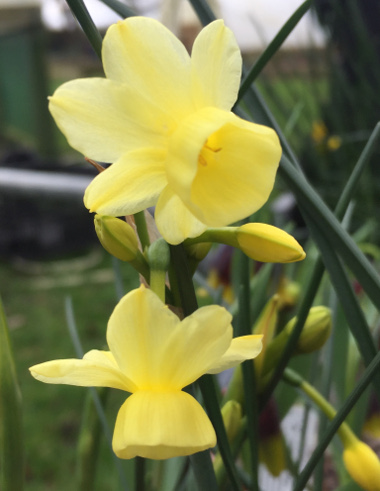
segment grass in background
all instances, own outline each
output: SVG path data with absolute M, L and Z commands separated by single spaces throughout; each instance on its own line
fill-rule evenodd
M 86 394 L 82 389 L 59 385 L 47 385 L 37 382 L 30 376 L 28 368 L 34 364 L 53 359 L 76 357 L 67 329 L 64 301 L 66 296 L 71 296 L 78 330 L 85 351 L 93 348 L 104 349 L 107 320 L 117 302 L 110 256 L 99 250 L 99 263 L 79 273 L 70 272 L 70 260 L 59 261 L 67 266 L 65 271 L 58 273 L 48 273 L 48 263 L 40 263 L 41 269 L 39 274 L 32 274 L 15 270 L 11 263 L 0 263 L 1 291 L 9 323 L 20 387 L 22 392 L 26 459 L 26 490 L 32 491 L 69 489 L 75 481 L 76 448 Z M 117 478 L 113 459 L 103 437 L 103 442 L 97 472 L 97 490 L 116 490 Z M 122 392 L 112 391 L 108 397 L 107 411 L 112 429 L 117 412 L 125 397 Z M 138 284 L 136 273 L 129 266 L 122 264 L 122 270 L 125 290 L 130 289 Z

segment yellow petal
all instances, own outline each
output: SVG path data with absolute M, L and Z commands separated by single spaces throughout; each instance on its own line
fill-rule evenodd
M 87 188 L 84 197 L 85 206 L 97 214 L 117 217 L 135 213 L 155 204 L 161 191 L 166 184 L 166 178 L 164 172 L 164 166 L 165 152 L 159 150 L 147 149 L 145 150 L 138 150 L 128 153 L 104 171 L 97 175 Z
M 184 46 L 169 30 L 156 20 L 143 17 L 132 17 L 111 26 L 108 30 L 103 42 L 102 54 L 104 70 L 107 78 L 125 83 L 136 95 L 140 94 L 154 103 L 158 103 L 175 118 L 181 118 L 192 110 L 190 63 L 190 58 Z
M 92 350 L 86 354 L 82 360 L 78 359 L 71 359 L 55 360 L 35 365 L 29 369 L 33 377 L 42 382 L 54 384 L 63 384 L 90 387 L 109 387 L 131 392 L 136 389 L 133 384 L 119 369 L 109 353 L 96 350 Z
M 203 29 L 196 39 L 193 46 L 191 58 L 192 68 L 192 82 L 194 98 L 198 109 L 208 106 L 213 106 L 221 109 L 230 110 L 236 99 L 239 87 L 241 77 L 242 61 L 240 51 L 235 38 L 231 30 L 227 28 L 222 20 L 218 20 L 213 22 Z
M 166 307 L 152 291 L 141 285 L 140 288 L 134 290 L 125 295 L 117 305 L 110 317 L 107 330 L 107 342 L 120 368 L 140 389 L 154 383 L 158 377 L 157 366 L 165 364 L 166 360 L 160 357 L 171 334 L 180 322 L 177 316 Z
M 139 456 L 151 459 L 165 459 L 177 456 L 189 455 L 215 446 L 216 442 L 215 433 L 210 421 L 202 408 L 194 398 L 185 392 L 143 392 L 139 391 L 130 396 L 120 409 L 116 422 L 113 439 L 113 449 L 117 457 L 127 459 Z
M 272 129 L 244 121 L 231 113 L 213 108 L 204 108 L 193 114 L 184 121 L 170 139 L 166 171 L 169 185 L 196 217 L 202 222 L 211 227 L 223 226 L 243 218 L 258 210 L 267 200 L 273 187 L 276 173 L 281 154 L 281 149 L 277 135 Z
M 285 263 L 303 260 L 306 255 L 299 243 L 290 235 L 284 231 L 273 226 L 261 223 L 248 223 L 238 228 L 236 234 L 240 249 L 249 257 L 258 261 L 265 262 L 272 262 Z
M 119 302 L 110 318 L 107 331 L 108 344 L 119 366 L 129 379 L 131 379 L 140 390 L 157 390 L 162 391 L 179 390 L 191 383 L 207 371 L 209 367 L 219 359 L 229 347 L 232 337 L 231 316 L 224 308 L 217 306 L 209 306 L 201 308 L 181 322 L 158 298 L 153 292 L 142 287 L 129 293 Z
M 216 364 L 215 362 L 208 371 L 208 373 L 214 374 L 236 366 L 246 360 L 255 358 L 262 350 L 262 335 L 249 335 L 238 337 L 233 339 L 228 349 Z
M 178 339 L 173 341 L 172 345 L 167 352 L 172 355 L 168 358 L 167 371 L 167 377 L 174 376 L 175 382 L 183 388 L 193 382 L 209 370 L 211 366 L 215 366 L 224 355 L 231 344 L 232 336 L 231 315 L 225 308 L 215 305 L 211 305 L 200 308 L 181 322 L 181 333 L 178 331 Z
M 186 207 L 179 197 L 173 193 L 169 187 L 166 187 L 161 194 L 157 203 L 155 214 L 156 224 L 161 234 L 168 243 L 175 245 L 183 242 L 186 238 L 198 236 L 206 230 L 207 226 L 198 220 Z
M 129 151 L 143 147 L 163 148 L 166 143 L 165 137 L 172 122 L 165 109 L 158 109 L 154 103 L 147 100 L 141 93 L 136 93 L 128 87 L 115 81 L 98 78 L 91 79 L 80 79 L 68 82 L 59 87 L 50 99 L 49 108 L 59 128 L 63 132 L 71 146 L 88 157 L 97 160 L 107 162 L 113 162 Z

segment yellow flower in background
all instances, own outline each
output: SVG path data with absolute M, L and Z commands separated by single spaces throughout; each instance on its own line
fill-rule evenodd
M 261 336 L 245 336 L 232 339 L 231 315 L 221 306 L 208 306 L 201 308 L 182 321 L 162 303 L 152 291 L 142 286 L 123 297 L 110 317 L 107 330 L 107 341 L 110 351 L 92 350 L 84 355 L 83 359 L 71 359 L 51 361 L 30 367 L 30 371 L 35 378 L 46 383 L 86 386 L 104 386 L 123 390 L 131 393 L 118 412 L 113 439 L 113 450 L 118 457 L 127 459 L 139 456 L 154 459 L 166 459 L 174 456 L 187 455 L 213 447 L 216 443 L 216 436 L 210 421 L 199 403 L 191 395 L 181 390 L 206 373 L 217 373 L 258 355 L 261 349 Z
M 234 36 L 221 20 L 215 21 L 203 29 L 195 41 L 191 58 L 182 44 L 173 34 L 156 20 L 140 17 L 133 17 L 117 23 L 109 28 L 103 42 L 102 57 L 106 77 L 74 80 L 61 86 L 50 99 L 50 110 L 59 127 L 73 147 L 91 159 L 113 163 L 110 167 L 96 177 L 86 190 L 84 201 L 89 210 L 103 215 L 120 216 L 138 212 L 156 204 L 156 220 L 158 228 L 165 239 L 172 244 L 181 243 L 185 238 L 198 236 L 209 226 L 217 227 L 224 226 L 252 214 L 266 202 L 273 187 L 281 152 L 278 137 L 272 129 L 242 120 L 230 111 L 236 99 L 241 76 L 241 55 Z

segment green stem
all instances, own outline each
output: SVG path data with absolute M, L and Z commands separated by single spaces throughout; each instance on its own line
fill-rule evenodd
M 337 413 L 336 409 L 327 401 L 317 389 L 310 384 L 297 373 L 291 369 L 287 368 L 284 371 L 283 378 L 286 382 L 293 386 L 298 388 L 304 392 L 321 410 L 325 414 L 329 420 L 333 420 Z M 342 422 L 337 432 L 342 440 L 344 446 L 354 439 L 357 439 L 347 423 Z
M 165 295 L 165 288 L 166 272 L 161 270 L 156 270 L 152 269 L 150 275 L 150 287 L 152 291 L 156 294 L 164 304 L 166 300 Z
M 235 467 L 230 450 L 226 432 L 223 421 L 213 377 L 210 375 L 205 375 L 198 380 L 206 409 L 214 426 L 218 441 L 218 446 L 231 483 L 234 490 L 239 491 L 240 487 Z M 197 310 L 198 306 L 194 288 L 184 246 L 182 244 L 177 246 L 170 246 L 172 264 L 177 276 L 178 289 L 185 318 Z M 213 477 L 213 485 L 212 489 L 217 489 L 217 484 L 209 453 L 203 452 L 195 455 L 200 455 L 204 454 L 203 460 L 208 460 L 203 464 L 208 470 L 211 466 Z M 206 485 L 199 481 L 198 482 L 200 489 L 209 489 Z M 203 472 L 199 472 L 198 478 L 203 479 Z M 198 473 L 197 465 L 193 472 Z M 193 458 L 191 462 L 196 462 Z M 210 475 L 207 479 L 211 479 Z
M 150 241 L 146 222 L 145 217 L 144 211 L 142 211 L 135 214 L 134 213 L 134 218 L 138 234 L 142 247 L 143 252 L 150 244 Z
M 145 491 L 145 467 L 146 461 L 145 459 L 140 457 L 136 457 L 135 460 L 135 490 L 138 491 Z
M 166 275 L 170 262 L 170 253 L 169 246 L 163 238 L 159 238 L 148 248 L 148 256 L 150 268 L 150 286 L 152 290 L 160 299 L 165 304 Z
M 251 489 L 254 491 L 259 491 L 258 480 L 258 464 L 259 460 L 258 449 L 258 415 L 257 398 L 256 381 L 254 369 L 254 361 L 248 360 L 242 364 L 243 384 L 244 391 L 245 409 L 247 420 L 247 432 L 250 451 L 251 477 Z M 251 297 L 250 292 L 250 272 L 251 260 L 241 252 L 239 252 L 239 266 L 241 283 L 239 294 L 239 311 L 238 322 L 236 328 L 236 336 L 242 336 L 251 334 L 252 327 L 250 313 L 250 301 Z

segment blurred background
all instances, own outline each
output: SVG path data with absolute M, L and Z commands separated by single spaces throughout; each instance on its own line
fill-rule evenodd
M 71 149 L 55 125 L 47 110 L 47 97 L 63 82 L 76 78 L 103 75 L 101 64 L 75 20 L 64 0 L 0 0 L 0 288 L 9 320 L 24 400 L 28 490 L 64 490 L 69 478 L 67 470 L 74 468 L 77 436 L 83 402 L 82 393 L 60 386 L 45 387 L 30 378 L 26 367 L 47 359 L 75 356 L 66 327 L 64 297 L 71 296 L 78 329 L 85 349 L 102 347 L 107 320 L 117 300 L 115 288 L 115 265 L 97 243 L 92 218 L 82 203 L 84 189 L 96 173 L 80 154 Z M 338 190 L 342 188 L 380 115 L 380 3 L 376 0 L 315 0 L 313 7 L 304 17 L 259 77 L 257 84 L 283 131 L 299 158 L 306 174 L 330 206 L 335 205 Z M 234 32 L 241 48 L 246 66 L 250 67 L 286 21 L 302 2 L 298 0 L 214 0 L 209 4 Z M 156 17 L 174 31 L 189 49 L 201 27 L 187 0 L 124 0 L 137 14 Z M 378 152 L 360 185 L 352 221 L 352 230 L 378 244 L 379 190 Z M 267 219 L 273 223 L 299 220 L 292 197 L 278 181 L 272 197 L 266 207 Z M 101 32 L 120 18 L 99 0 L 85 0 L 86 5 Z M 133 270 L 126 264 L 118 274 L 119 291 L 131 288 L 138 280 Z M 105 449 L 98 474 L 109 476 L 109 453 Z M 108 479 L 98 481 L 99 490 L 115 489 Z M 41 420 L 46 424 L 41 436 Z

